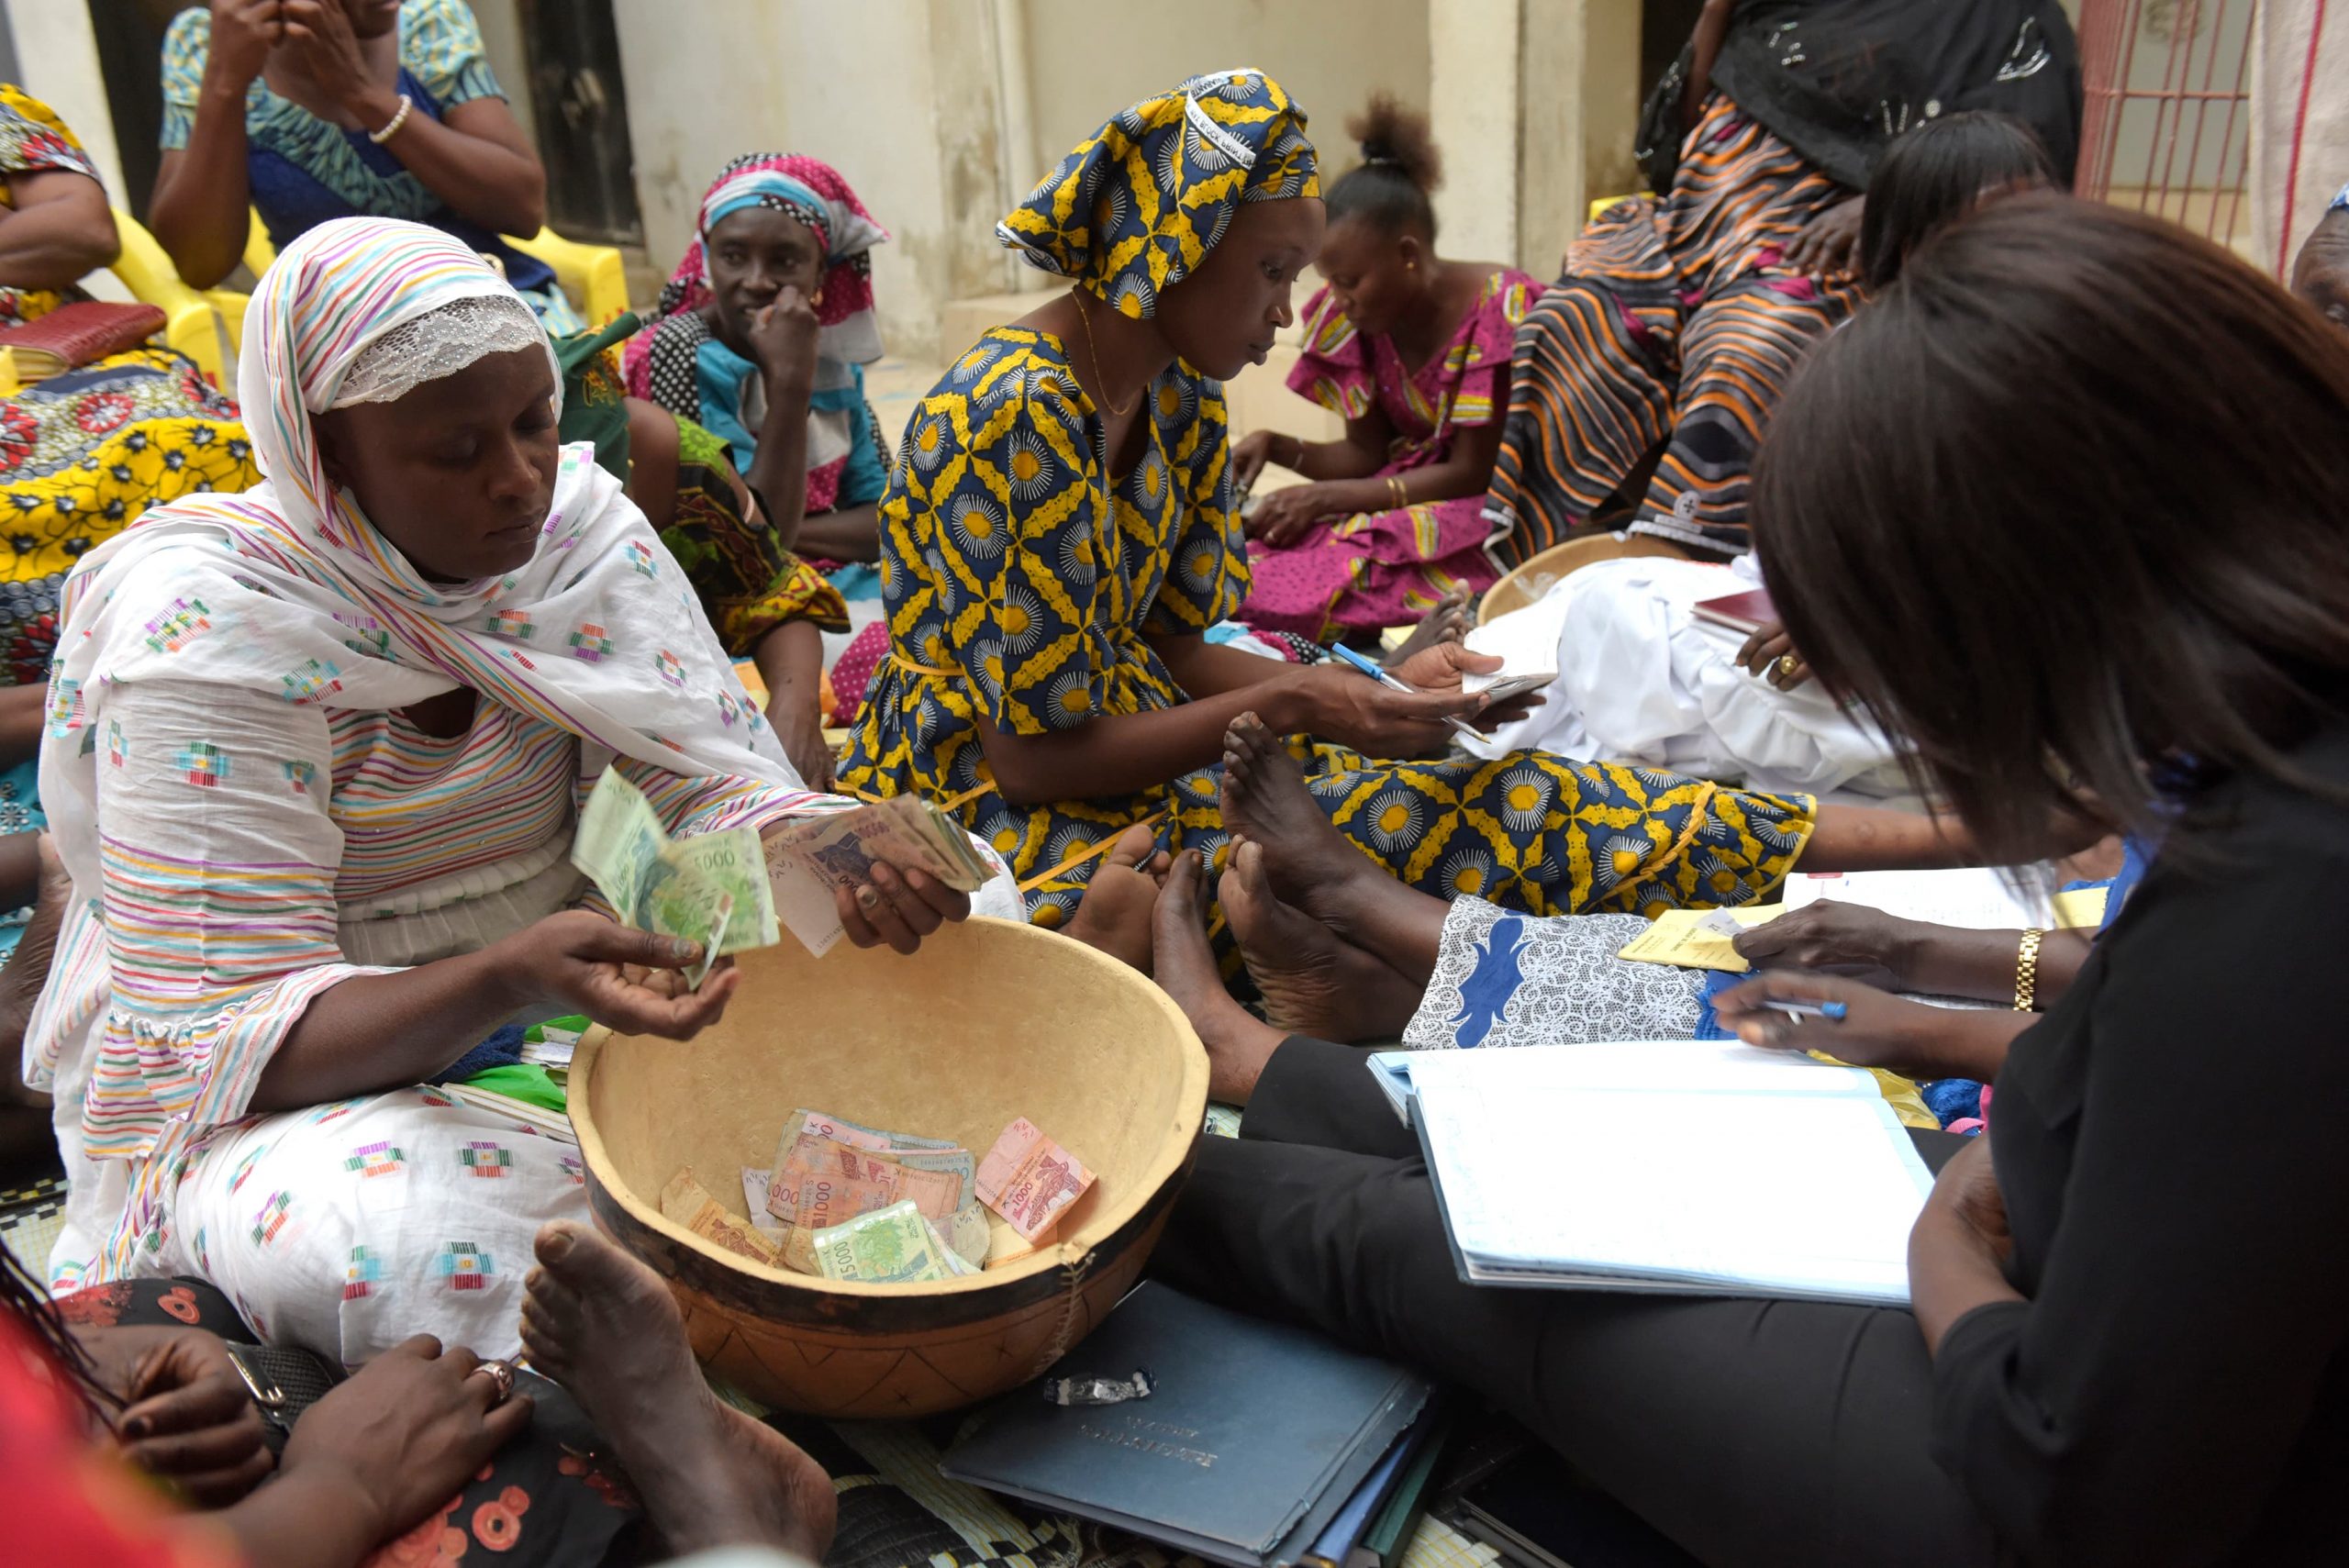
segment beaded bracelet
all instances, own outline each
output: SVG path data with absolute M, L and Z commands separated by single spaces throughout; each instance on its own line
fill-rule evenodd
M 402 128 L 413 109 L 413 101 L 410 95 L 404 94 L 400 95 L 398 110 L 382 129 L 367 133 L 370 141 L 378 146 L 384 144 Z

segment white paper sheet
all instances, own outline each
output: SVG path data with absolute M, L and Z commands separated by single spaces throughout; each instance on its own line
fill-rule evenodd
M 1454 1242 L 1476 1281 L 1811 1297 L 1902 1305 L 1908 1301 L 1907 1239 L 1932 1180 L 1870 1075 L 1723 1041 L 1652 1041 L 1421 1055 L 1411 1062 L 1412 1084 Z
M 1783 902 L 1790 911 L 1824 899 L 1873 907 L 1901 917 L 1968 929 L 2015 929 L 2050 925 L 2050 915 L 2016 895 L 1997 869 L 1972 868 L 1918 871 L 1887 871 L 1789 876 L 1783 886 Z

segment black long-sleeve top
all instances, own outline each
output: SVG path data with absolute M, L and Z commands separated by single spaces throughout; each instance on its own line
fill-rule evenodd
M 1979 1307 L 1952 1327 L 1934 1365 L 1936 1454 L 1974 1496 L 2014 1555 L 2034 1564 L 2349 1563 L 2349 805 L 2242 776 L 2207 790 L 2060 1004 L 2017 1042 L 1995 1085 L 1988 1136 L 2015 1241 L 2008 1276 L 2028 1301 Z M 2299 764 L 2349 794 L 2349 724 L 2325 728 L 2295 753 Z

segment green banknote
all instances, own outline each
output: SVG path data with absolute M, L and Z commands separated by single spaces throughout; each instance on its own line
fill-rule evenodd
M 756 830 L 747 826 L 673 840 L 644 795 L 614 769 L 605 771 L 583 808 L 572 856 L 573 864 L 596 883 L 623 924 L 705 942 L 712 958 L 774 944 L 779 938 L 763 852 Z
M 829 1279 L 874 1283 L 900 1283 L 945 1279 L 952 1276 L 932 1229 L 913 1203 L 908 1200 L 855 1218 L 841 1225 L 815 1231 L 811 1240 L 818 1272 Z

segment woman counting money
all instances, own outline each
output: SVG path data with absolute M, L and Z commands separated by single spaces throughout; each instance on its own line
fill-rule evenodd
M 556 361 L 530 306 L 467 246 L 423 225 L 360 217 L 319 225 L 288 246 L 254 293 L 239 386 L 265 483 L 242 495 L 191 497 L 92 553 L 70 584 L 41 780 L 74 895 L 28 1043 L 28 1081 L 51 1091 L 72 1194 L 49 1275 L 58 1289 L 125 1276 L 196 1274 L 220 1286 L 257 1332 L 353 1364 L 420 1330 L 494 1357 L 512 1354 L 531 1236 L 548 1219 L 585 1217 L 579 1163 L 569 1147 L 426 1085 L 509 1018 L 580 1012 L 617 1029 L 686 1040 L 718 1018 L 741 982 L 723 967 L 693 990 L 697 945 L 617 924 L 571 864 L 573 819 L 587 787 L 612 764 L 674 838 L 780 823 L 850 804 L 807 792 L 729 666 L 674 560 L 586 449 L 559 446 Z M 907 951 L 972 904 L 930 875 L 879 861 L 836 896 L 851 940 Z M 982 907 L 1018 907 L 1002 879 L 977 895 Z

